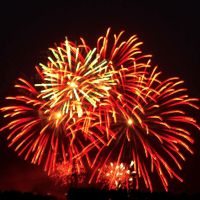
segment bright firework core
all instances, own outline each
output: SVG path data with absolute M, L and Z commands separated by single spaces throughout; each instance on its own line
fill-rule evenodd
M 129 126 L 130 125 L 134 122 L 130 119 L 128 121 Z
M 73 82 L 68 82 L 67 84 L 71 86 L 72 88 L 77 87 L 79 87 Z
M 60 118 L 61 117 L 61 113 L 59 112 L 56 113 L 56 118 Z
M 78 86 L 73 82 L 72 82 L 70 83 L 69 83 L 72 88 L 73 86 L 73 88 Z
M 76 86 L 75 85 L 72 81 L 71 86 L 72 87 Z

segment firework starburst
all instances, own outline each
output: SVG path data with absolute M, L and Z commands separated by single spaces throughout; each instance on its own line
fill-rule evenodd
M 46 154 L 46 165 L 45 169 L 49 168 L 49 174 L 62 180 L 63 184 L 67 184 L 73 175 L 73 166 L 75 161 L 79 175 L 83 172 L 84 166 L 81 156 L 86 156 L 89 165 L 94 170 L 90 181 L 97 175 L 96 182 L 101 182 L 111 188 L 116 189 L 120 187 L 128 189 L 134 185 L 138 190 L 140 177 L 144 180 L 146 187 L 152 191 L 151 175 L 155 170 L 160 178 L 166 191 L 168 190 L 168 184 L 166 176 L 166 171 L 171 178 L 175 177 L 182 182 L 182 180 L 171 166 L 171 159 L 181 169 L 180 159 L 186 160 L 180 149 L 183 148 L 193 153 L 188 144 L 194 142 L 185 124 L 193 126 L 200 129 L 195 120 L 187 114 L 186 109 L 192 107 L 199 109 L 194 103 L 199 99 L 188 97 L 187 89 L 181 87 L 183 83 L 177 76 L 163 80 L 159 79 L 161 72 L 151 66 L 150 55 L 143 55 L 139 47 L 143 43 L 138 41 L 135 34 L 126 41 L 120 42 L 123 32 L 118 35 L 114 35 L 114 44 L 110 46 L 109 38 L 110 27 L 105 36 L 98 39 L 96 48 L 90 48 L 83 39 L 81 45 L 76 45 L 67 39 L 54 49 L 50 47 L 51 53 L 47 63 L 36 67 L 41 80 L 36 82 L 34 86 L 23 79 L 19 79 L 22 84 L 14 86 L 25 92 L 14 97 L 6 97 L 15 104 L 0 109 L 6 113 L 3 117 L 10 117 L 11 121 L 0 130 L 8 128 L 11 132 L 7 138 L 12 140 L 9 146 L 19 143 L 15 150 L 20 150 L 19 155 L 26 151 L 25 160 L 33 152 L 32 163 L 40 163 L 44 154 Z M 98 149 L 92 162 L 88 152 L 94 152 Z M 103 156 L 102 163 L 98 160 Z M 134 182 L 132 175 L 134 171 Z M 109 164 L 112 158 L 113 163 Z

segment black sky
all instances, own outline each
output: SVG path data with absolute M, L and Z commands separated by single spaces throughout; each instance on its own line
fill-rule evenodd
M 14 2 L 1 2 L 0 7 L 0 65 L 1 71 L 0 88 L 1 92 L 0 103 L 1 107 L 6 105 L 5 97 L 12 94 L 14 84 L 18 77 L 34 77 L 35 71 L 34 66 L 43 61 L 49 47 L 54 47 L 54 41 L 58 44 L 64 41 L 66 35 L 71 42 L 79 41 L 82 36 L 91 47 L 95 47 L 97 39 L 101 36 L 106 34 L 107 27 L 111 27 L 110 35 L 119 34 L 121 30 L 126 30 L 122 38 L 126 41 L 132 35 L 137 34 L 140 41 L 145 42 L 141 47 L 144 54 L 153 54 L 152 64 L 160 66 L 158 67 L 163 73 L 162 77 L 167 78 L 172 76 L 176 76 L 185 81 L 184 85 L 188 90 L 188 94 L 192 97 L 200 98 L 200 80 L 199 76 L 200 68 L 200 17 L 198 4 L 191 1 L 187 4 L 182 1 L 175 3 L 172 1 L 153 3 L 150 1 L 136 1 L 132 0 L 116 1 L 97 1 L 59 1 L 42 0 L 44 1 L 22 2 L 18 1 Z M 18 157 L 16 152 L 11 148 L 7 147 L 6 133 L 5 131 L 0 134 L 0 190 L 10 189 L 19 190 L 33 190 L 38 191 L 39 185 L 50 183 L 47 175 L 43 173 L 43 166 L 34 166 L 28 161 L 24 161 L 22 157 Z M 183 170 L 177 173 L 185 180 L 181 183 L 175 179 L 169 180 L 169 191 L 178 193 L 187 192 L 189 193 L 200 192 L 200 185 L 199 181 L 200 177 L 200 133 L 197 129 L 193 128 L 190 135 L 196 140 L 191 147 L 194 152 L 193 156 L 185 151 L 186 162 L 181 162 Z M 200 125 L 200 116 L 199 111 L 192 110 L 191 117 L 195 117 Z M 154 185 L 154 190 L 160 191 L 164 190 L 160 181 Z M 2 112 L 0 115 L 1 119 L 0 126 L 4 124 Z M 54 185 L 48 184 L 49 189 Z M 16 181 L 20 180 L 20 186 Z M 27 181 L 37 179 L 34 181 Z

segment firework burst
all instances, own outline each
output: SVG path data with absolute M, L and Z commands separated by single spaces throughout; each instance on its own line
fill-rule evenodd
M 56 49 L 50 48 L 54 58 L 48 57 L 49 61 L 46 66 L 41 63 L 42 71 L 36 66 L 37 71 L 41 76 L 44 82 L 40 84 L 35 84 L 35 86 L 40 86 L 41 93 L 38 97 L 42 96 L 43 99 L 47 99 L 48 105 L 53 109 L 59 108 L 63 110 L 66 114 L 69 112 L 71 113 L 75 111 L 78 113 L 78 117 L 81 117 L 85 111 L 89 111 L 91 106 L 96 109 L 97 105 L 97 102 L 100 102 L 100 99 L 108 96 L 111 86 L 116 84 L 113 78 L 113 72 L 109 68 L 105 59 L 98 63 L 99 55 L 95 53 L 97 49 L 90 50 L 88 46 L 84 45 L 85 46 L 81 45 L 78 47 L 74 44 L 66 40 L 65 43 L 61 43 L 61 46 Z M 82 52 L 85 51 L 86 56 L 84 58 L 83 55 L 79 52 Z
M 188 141 L 193 144 L 193 140 L 190 136 L 190 133 L 186 130 L 180 127 L 181 123 L 185 123 L 190 124 L 200 129 L 193 118 L 186 116 L 184 111 L 182 109 L 183 105 L 188 105 L 198 109 L 200 109 L 192 103 L 199 100 L 195 98 L 190 98 L 185 94 L 186 89 L 177 87 L 184 82 L 181 81 L 176 77 L 168 79 L 162 82 L 157 79 L 160 72 L 156 73 L 156 67 L 151 74 L 143 76 L 143 81 L 146 82 L 146 88 L 143 92 L 143 95 L 139 95 L 130 91 L 127 96 L 131 97 L 136 103 L 134 106 L 128 98 L 125 98 L 121 101 L 113 99 L 111 100 L 110 105 L 112 102 L 112 109 L 115 108 L 115 113 L 116 115 L 113 120 L 111 115 L 110 120 L 110 129 L 114 132 L 115 140 L 113 137 L 108 141 L 107 146 L 103 146 L 97 155 L 94 161 L 93 166 L 99 156 L 103 155 L 107 155 L 107 157 L 100 168 L 97 182 L 101 176 L 101 173 L 105 171 L 106 165 L 110 157 L 115 159 L 118 165 L 121 163 L 129 163 L 134 159 L 134 170 L 136 173 L 136 188 L 138 189 L 139 185 L 138 180 L 142 176 L 148 189 L 149 187 L 152 192 L 152 188 L 149 171 L 153 172 L 155 168 L 167 192 L 168 183 L 163 171 L 164 167 L 172 179 L 174 175 L 179 181 L 183 181 L 171 168 L 165 158 L 169 159 L 170 157 L 175 162 L 179 169 L 182 169 L 177 157 L 177 156 L 184 160 L 186 160 L 179 150 L 179 146 L 183 147 L 191 153 L 194 153 L 192 151 L 186 143 Z M 146 166 L 145 158 L 149 158 L 151 161 L 151 167 Z M 123 84 L 120 89 L 123 91 Z
M 9 146 L 13 145 L 15 143 L 19 143 L 15 150 L 15 151 L 20 150 L 19 155 L 26 151 L 25 161 L 31 153 L 35 151 L 31 162 L 35 164 L 38 162 L 39 165 L 46 149 L 48 152 L 46 163 L 45 170 L 49 169 L 49 173 L 56 168 L 55 167 L 59 154 L 62 159 L 66 162 L 72 160 L 74 156 L 80 153 L 84 149 L 84 145 L 83 143 L 84 137 L 81 137 L 82 134 L 76 139 L 77 132 L 84 132 L 84 125 L 87 120 L 85 117 L 79 117 L 76 111 L 69 113 L 65 113 L 59 109 L 51 109 L 43 98 L 38 98 L 38 92 L 33 86 L 23 79 L 19 79 L 22 83 L 19 85 L 15 85 L 15 87 L 22 89 L 24 94 L 25 90 L 29 95 L 21 95 L 13 97 L 7 97 L 7 99 L 14 101 L 16 105 L 1 108 L 2 111 L 8 113 L 3 116 L 6 117 L 11 117 L 12 121 L 2 128 L 1 127 L 1 131 L 7 128 L 12 131 L 7 139 L 11 139 L 12 140 Z M 87 132 L 88 143 L 96 143 L 95 133 L 93 134 L 91 130 Z M 90 164 L 90 161 L 86 153 L 87 159 Z M 67 153 L 69 156 L 65 157 Z M 79 158 L 79 162 L 81 162 L 80 157 Z
M 19 142 L 15 150 L 21 149 L 19 155 L 27 151 L 25 159 L 34 151 L 32 163 L 40 163 L 46 148 L 48 153 L 45 169 L 49 168 L 49 174 L 67 184 L 73 176 L 73 162 L 76 162 L 76 168 L 81 175 L 83 167 L 82 156 L 86 156 L 88 163 L 94 170 L 90 182 L 98 171 L 96 182 L 101 182 L 111 188 L 130 188 L 135 184 L 137 190 L 139 186 L 139 178 L 143 178 L 147 188 L 153 191 L 149 172 L 157 171 L 165 189 L 167 191 L 168 184 L 165 172 L 167 172 L 171 178 L 175 177 L 181 181 L 182 180 L 169 165 L 170 159 L 181 169 L 179 158 L 186 160 L 180 151 L 180 147 L 192 152 L 187 142 L 193 143 L 193 140 L 183 124 L 189 124 L 200 129 L 195 120 L 186 114 L 184 107 L 192 107 L 199 109 L 193 102 L 199 101 L 195 98 L 189 98 L 185 88 L 180 87 L 183 82 L 176 77 L 170 78 L 163 81 L 158 79 L 161 72 L 157 72 L 157 67 L 152 68 L 150 64 L 150 55 L 142 55 L 139 47 L 143 42 L 137 42 L 137 35 L 130 37 L 128 41 L 119 42 L 123 32 L 118 35 L 114 35 L 114 44 L 110 46 L 108 40 L 110 27 L 104 37 L 100 37 L 97 42 L 97 48 L 91 49 L 81 37 L 82 44 L 77 46 L 73 43 L 67 40 L 55 49 L 50 48 L 52 55 L 46 65 L 35 66 L 42 80 L 33 86 L 21 78 L 22 84 L 14 86 L 20 88 L 28 94 L 6 98 L 16 102 L 16 105 L 0 108 L 4 112 L 8 112 L 4 116 L 14 119 L 0 130 L 6 129 L 13 130 L 7 138 L 12 140 L 9 146 Z M 88 155 L 89 151 L 93 151 L 95 146 L 98 150 L 92 164 Z M 103 157 L 103 162 L 98 162 L 100 157 Z M 108 164 L 112 158 L 114 164 Z M 62 158 L 62 162 L 58 161 L 58 157 Z M 134 171 L 134 182 L 132 175 Z
M 76 181 L 80 183 L 84 181 L 84 175 L 86 171 L 85 170 L 83 165 L 77 161 L 78 162 L 73 161 L 73 163 L 68 162 L 56 163 L 56 165 L 55 170 L 51 172 L 50 177 L 54 179 L 55 179 L 56 184 L 61 183 L 61 186 L 64 185 L 66 186 Z
M 99 182 L 103 183 L 103 187 L 108 185 L 109 189 L 126 189 L 124 188 L 132 189 L 132 187 L 134 179 L 135 172 L 133 169 L 134 162 L 132 160 L 129 166 L 126 166 L 128 165 L 122 163 L 119 165 L 118 166 L 116 162 L 114 163 L 111 162 L 110 165 L 105 165 L 103 169 L 99 178 Z
M 172 159 L 180 169 L 182 169 L 178 158 L 185 159 L 179 149 L 180 146 L 193 153 L 186 142 L 194 143 L 188 130 L 182 128 L 181 123 L 190 124 L 200 129 L 193 118 L 187 116 L 184 111 L 184 106 L 189 106 L 200 109 L 192 103 L 199 100 L 196 98 L 189 98 L 186 93 L 187 89 L 179 87 L 183 82 L 177 77 L 170 78 L 162 82 L 158 78 L 161 72 L 157 72 L 157 67 L 151 69 L 150 60 L 143 62 L 139 62 L 145 57 L 149 57 L 149 55 L 145 56 L 136 56 L 141 52 L 138 47 L 139 43 L 133 44 L 137 40 L 135 36 L 117 46 L 118 41 L 123 31 L 118 36 L 114 35 L 115 41 L 110 54 L 107 51 L 109 28 L 106 37 L 102 37 L 103 41 L 102 48 L 97 48 L 100 53 L 100 58 L 107 58 L 113 69 L 118 84 L 111 89 L 109 98 L 106 99 L 107 105 L 106 111 L 107 113 L 105 122 L 109 128 L 107 131 L 107 136 L 112 132 L 112 137 L 108 138 L 107 146 L 103 146 L 95 157 L 92 168 L 102 155 L 106 159 L 96 167 L 90 181 L 91 181 L 99 166 L 101 166 L 98 171 L 97 182 L 102 179 L 105 175 L 110 158 L 116 162 L 118 166 L 122 163 L 128 165 L 133 159 L 136 180 L 135 184 L 137 190 L 139 186 L 139 178 L 143 177 L 146 187 L 153 191 L 149 172 L 156 170 L 167 192 L 168 183 L 164 172 L 164 168 L 173 179 L 174 175 L 178 180 L 183 181 L 168 164 L 168 160 Z M 112 187 L 114 177 L 110 181 L 105 181 Z M 149 158 L 151 165 L 146 165 Z

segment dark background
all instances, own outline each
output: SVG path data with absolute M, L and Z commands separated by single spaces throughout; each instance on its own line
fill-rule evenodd
M 137 34 L 140 41 L 145 42 L 141 47 L 144 54 L 153 54 L 152 62 L 153 66 L 158 65 L 162 73 L 161 78 L 165 79 L 174 76 L 180 77 L 180 79 L 185 81 L 184 85 L 188 90 L 189 96 L 199 98 L 200 94 L 199 88 L 200 84 L 199 71 L 200 73 L 200 18 L 198 2 L 192 1 L 185 3 L 182 1 L 168 1 L 156 3 L 149 1 L 136 1 L 132 0 L 116 1 L 106 1 L 102 0 L 88 1 L 56 1 L 45 0 L 32 2 L 17 1 L 15 2 L 1 1 L 0 6 L 0 87 L 1 92 L 0 103 L 0 107 L 7 105 L 5 97 L 13 94 L 13 85 L 19 77 L 35 77 L 36 72 L 34 66 L 44 61 L 48 47 L 54 47 L 54 41 L 58 44 L 64 41 L 66 35 L 71 42 L 80 41 L 79 38 L 83 37 L 89 46 L 95 47 L 97 39 L 101 36 L 106 34 L 107 28 L 111 26 L 110 38 L 124 30 L 122 40 L 126 40 L 132 35 Z M 43 172 L 44 166 L 36 166 L 30 163 L 30 159 L 25 161 L 14 152 L 14 148 L 7 148 L 9 143 L 6 139 L 8 132 L 4 131 L 0 133 L 0 190 L 18 190 L 23 192 L 28 191 L 45 194 L 49 192 L 58 195 L 64 195 L 66 188 L 55 186 L 53 181 L 49 179 L 46 172 Z M 185 151 L 183 153 L 187 160 L 182 162 L 183 171 L 175 170 L 184 180 L 183 184 L 176 179 L 168 178 L 169 186 L 169 192 L 179 194 L 185 192 L 189 194 L 200 192 L 200 158 L 200 133 L 197 129 L 190 126 L 191 136 L 195 141 L 191 148 L 194 152 L 193 155 Z M 160 180 L 153 179 L 154 173 L 151 177 L 154 191 L 163 191 L 164 189 Z M 199 111 L 191 108 L 192 112 L 187 114 L 196 119 L 198 124 L 200 124 L 199 115 Z M 2 127 L 5 123 L 2 113 L 0 113 L 0 124 Z M 140 188 L 141 191 L 147 191 L 143 185 Z

